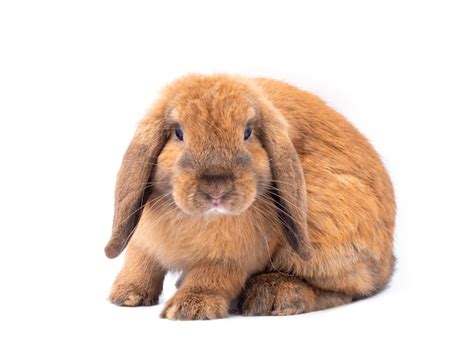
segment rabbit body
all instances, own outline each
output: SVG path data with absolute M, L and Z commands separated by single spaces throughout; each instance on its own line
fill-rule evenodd
M 215 75 L 184 77 L 169 86 L 141 123 L 125 157 L 117 182 L 114 234 L 106 251 L 113 258 L 128 244 L 124 267 L 117 277 L 110 295 L 111 302 L 126 306 L 152 305 L 158 302 L 165 274 L 171 270 L 183 271 L 178 291 L 164 306 L 162 316 L 171 319 L 209 319 L 226 317 L 234 300 L 242 315 L 289 315 L 329 308 L 371 295 L 382 289 L 390 279 L 394 264 L 392 251 L 395 208 L 393 189 L 388 174 L 373 147 L 348 121 L 312 94 L 276 80 Z M 175 119 L 184 127 L 184 141 L 172 137 Z M 248 129 L 252 125 L 253 135 L 244 142 L 239 135 L 242 128 Z M 221 196 L 231 196 L 222 202 Z

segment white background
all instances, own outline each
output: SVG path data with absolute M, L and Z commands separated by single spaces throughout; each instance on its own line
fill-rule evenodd
M 0 5 L 0 240 L 0 350 L 1 354 L 38 353 L 58 354 L 91 353 L 263 353 L 359 353 L 363 354 L 412 352 L 473 353 L 473 191 L 474 56 L 473 52 L 474 14 L 467 1 L 372 1 L 199 1 L 184 2 L 98 1 L 2 1 Z M 292 317 L 233 318 L 206 322 L 173 322 L 158 318 L 163 303 L 173 292 L 173 282 L 169 277 L 158 307 L 132 309 L 115 307 L 106 301 L 110 286 L 123 260 L 108 260 L 102 252 L 111 228 L 114 183 L 119 164 L 136 124 L 165 83 L 188 72 L 226 72 L 282 79 L 318 94 L 347 117 L 375 144 L 393 177 L 398 203 L 396 238 L 397 270 L 390 288 L 376 297 L 332 310 Z

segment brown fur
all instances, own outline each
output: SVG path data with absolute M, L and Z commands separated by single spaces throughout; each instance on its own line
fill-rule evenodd
M 171 319 L 212 319 L 226 316 L 232 301 L 238 299 L 241 313 L 251 315 L 290 315 L 333 307 L 375 293 L 388 283 L 393 269 L 392 243 L 395 209 L 394 197 L 390 180 L 377 154 L 365 138 L 345 119 L 313 95 L 278 81 L 217 75 L 185 77 L 171 84 L 140 125 L 126 154 L 118 177 L 113 235 L 106 249 L 107 256 L 116 257 L 130 241 L 124 267 L 114 283 L 110 298 L 116 304 L 130 306 L 156 304 L 167 269 L 184 271 L 178 291 L 165 305 L 162 316 Z M 220 208 L 227 213 L 209 213 L 211 196 L 220 196 Z M 174 129 L 179 124 L 184 130 L 184 141 L 174 137 Z M 251 125 L 254 133 L 244 142 L 243 133 L 246 125 Z

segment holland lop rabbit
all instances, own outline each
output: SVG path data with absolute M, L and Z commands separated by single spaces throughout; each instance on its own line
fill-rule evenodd
M 105 249 L 107 257 L 116 258 L 128 244 L 123 270 L 117 276 L 109 299 L 119 306 L 157 305 L 166 272 L 173 270 L 183 271 L 177 292 L 164 306 L 161 317 L 180 320 L 225 318 L 233 304 L 243 315 L 289 315 L 325 309 L 374 294 L 388 284 L 395 260 L 392 253 L 395 210 L 394 195 L 390 179 L 379 157 L 367 140 L 345 119 L 312 94 L 275 80 L 218 75 L 206 76 L 192 75 L 181 78 L 169 85 L 141 122 L 125 155 L 117 179 L 112 237 Z

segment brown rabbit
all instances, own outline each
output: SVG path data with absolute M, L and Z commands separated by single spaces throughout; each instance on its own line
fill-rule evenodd
M 227 316 L 232 301 L 237 301 L 241 313 L 248 315 L 289 315 L 329 308 L 371 295 L 384 287 L 391 277 L 394 261 L 392 254 L 395 205 L 391 182 L 377 154 L 369 143 L 353 126 L 314 95 L 278 81 L 221 75 L 207 76 L 192 75 L 178 80 L 166 88 L 161 97 L 142 121 L 126 153 L 117 179 L 115 212 L 112 236 L 105 250 L 108 257 L 116 257 L 129 243 L 124 266 L 113 286 L 110 297 L 114 304 L 126 306 L 154 305 L 158 302 L 165 274 L 170 270 L 183 271 L 178 291 L 165 305 L 161 316 L 170 319 L 213 319 Z

